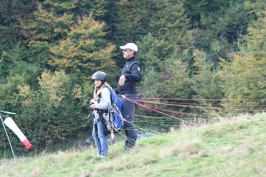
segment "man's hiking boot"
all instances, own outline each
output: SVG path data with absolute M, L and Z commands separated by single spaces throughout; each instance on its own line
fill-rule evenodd
M 128 152 L 132 150 L 132 147 L 124 146 L 124 151 Z

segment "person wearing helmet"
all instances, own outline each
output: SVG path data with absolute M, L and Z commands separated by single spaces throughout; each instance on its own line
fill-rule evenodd
M 92 135 L 98 150 L 98 157 L 103 158 L 107 156 L 108 154 L 108 144 L 106 136 L 106 129 L 105 120 L 108 120 L 108 107 L 111 102 L 110 97 L 110 92 L 108 88 L 106 87 L 110 85 L 106 82 L 106 73 L 101 71 L 96 71 L 92 76 L 92 80 L 94 81 L 95 87 L 94 92 L 93 99 L 90 100 L 90 109 L 94 111 L 92 112 L 95 116 L 93 122 L 93 126 Z
M 141 81 L 142 80 L 142 76 L 140 70 L 140 64 L 136 58 L 135 56 L 138 50 L 138 48 L 136 44 L 132 43 L 128 43 L 125 45 L 119 47 L 124 50 L 123 51 L 123 56 L 126 60 L 126 62 L 120 76 L 117 88 L 115 89 L 116 93 L 120 93 L 119 94 L 124 96 L 125 98 L 122 98 L 124 117 L 127 121 L 124 122 L 125 133 L 127 137 L 124 148 L 127 151 L 131 149 L 135 146 L 136 138 L 137 140 L 137 135 L 134 124 L 135 106 L 135 104 L 133 100 L 138 100 L 138 96 L 137 92 L 136 83 Z M 131 99 L 130 100 L 126 99 L 127 98 Z

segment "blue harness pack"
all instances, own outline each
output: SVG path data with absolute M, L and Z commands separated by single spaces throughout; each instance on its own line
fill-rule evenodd
M 110 114 L 110 121 L 114 130 L 118 131 L 124 128 L 124 124 L 125 118 L 124 120 L 123 105 L 121 99 L 118 97 L 113 89 L 107 86 L 108 90 L 109 88 L 110 94 L 111 104 L 109 106 L 108 110 Z

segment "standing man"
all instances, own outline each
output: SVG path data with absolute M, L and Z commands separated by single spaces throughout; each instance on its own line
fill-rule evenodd
M 135 103 L 126 99 L 125 98 L 129 98 L 130 100 L 134 100 L 137 101 L 138 99 L 138 95 L 136 87 L 136 83 L 141 81 L 142 77 L 140 70 L 140 64 L 135 57 L 138 50 L 138 48 L 136 44 L 132 43 L 128 43 L 125 45 L 119 47 L 124 50 L 123 51 L 123 56 L 126 60 L 125 66 L 122 70 L 121 75 L 119 79 L 118 86 L 116 90 L 119 94 L 124 96 L 124 98 L 122 98 L 124 117 L 127 121 L 124 122 L 125 133 L 127 137 L 124 148 L 127 152 L 128 151 L 134 147 L 136 142 L 137 136 L 137 135 L 134 124 L 135 107 Z

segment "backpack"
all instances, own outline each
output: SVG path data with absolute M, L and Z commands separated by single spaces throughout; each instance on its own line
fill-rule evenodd
M 117 96 L 114 90 L 108 86 L 107 87 L 110 92 L 110 96 L 111 104 L 110 104 L 108 109 L 109 115 L 109 121 L 111 122 L 112 128 L 116 131 L 118 131 L 124 128 L 124 122 L 125 120 L 123 111 L 123 107 L 121 99 Z
M 124 119 L 123 107 L 121 99 L 117 96 L 115 92 L 111 87 L 107 85 L 106 87 L 109 89 L 110 93 L 110 99 L 111 103 L 108 106 L 108 110 L 106 111 L 102 111 L 98 112 L 98 110 L 96 115 L 100 118 L 98 119 L 102 120 L 104 123 L 104 133 L 106 137 L 110 132 L 111 134 L 111 138 L 114 139 L 114 129 L 117 133 L 120 129 L 121 131 L 124 127 L 124 121 L 126 121 L 125 117 Z M 101 97 L 101 95 L 98 96 Z M 97 129 L 97 126 L 96 127 Z

